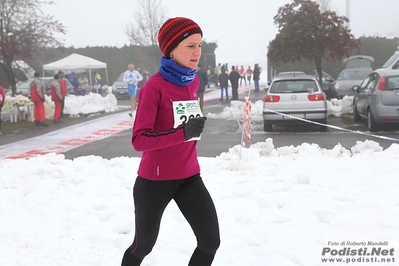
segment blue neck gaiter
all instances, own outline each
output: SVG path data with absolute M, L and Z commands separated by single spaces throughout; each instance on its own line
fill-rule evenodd
M 160 61 L 161 65 L 159 69 L 160 74 L 167 80 L 172 83 L 181 86 L 186 86 L 190 84 L 194 79 L 196 75 L 197 71 L 196 69 L 192 69 L 179 66 L 178 66 L 174 60 L 168 59 L 163 56 L 162 56 Z

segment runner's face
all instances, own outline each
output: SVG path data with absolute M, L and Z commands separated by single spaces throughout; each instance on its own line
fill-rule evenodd
M 171 53 L 173 55 L 172 60 L 176 61 L 176 63 L 180 66 L 192 69 L 197 69 L 197 68 L 201 55 L 202 39 L 201 34 L 197 33 L 191 35 L 187 38 L 182 41 Z

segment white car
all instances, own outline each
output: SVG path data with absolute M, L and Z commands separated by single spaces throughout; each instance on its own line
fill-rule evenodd
M 278 78 L 274 79 L 264 99 L 263 109 L 264 131 L 273 131 L 273 125 L 280 124 L 304 124 L 308 120 L 320 123 L 319 128 L 320 131 L 326 131 L 327 117 L 327 109 L 326 96 L 314 76 L 306 75 L 302 75 L 302 76 Z

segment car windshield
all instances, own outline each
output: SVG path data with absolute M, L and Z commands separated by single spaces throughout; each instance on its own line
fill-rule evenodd
M 30 87 L 30 83 L 31 85 L 32 80 L 27 80 L 29 81 L 26 81 L 20 84 L 17 88 L 20 89 L 29 89 Z
M 312 80 L 286 80 L 282 81 L 278 81 L 274 83 L 273 84 L 270 90 L 271 93 L 306 93 L 318 91 L 316 83 Z
M 399 58 L 399 54 L 395 54 L 390 57 L 392 58 L 389 58 L 387 62 L 381 67 L 383 68 L 387 68 L 392 64 Z
M 123 73 L 121 74 L 120 74 L 116 81 L 117 82 L 124 82 L 123 79 L 124 73 Z
M 303 72 L 298 71 L 294 71 L 292 72 L 282 72 L 278 73 L 276 77 L 280 78 L 281 77 L 297 76 L 300 75 L 307 75 Z
M 340 80 L 362 80 L 366 78 L 372 71 L 363 69 L 361 70 L 357 69 L 355 70 L 350 70 L 342 71 L 338 77 L 337 79 Z
M 388 80 L 389 90 L 395 90 L 399 89 L 399 76 L 391 76 L 393 77 L 389 77 Z

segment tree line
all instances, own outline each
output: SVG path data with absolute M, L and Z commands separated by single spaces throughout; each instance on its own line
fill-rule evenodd
M 129 63 L 133 63 L 136 68 L 139 67 L 148 71 L 153 74 L 157 71 L 160 65 L 160 59 L 162 55 L 159 49 L 158 45 L 144 46 L 131 45 L 119 48 L 117 47 L 94 47 L 76 48 L 72 47 L 66 48 L 58 48 L 48 49 L 47 53 L 41 57 L 27 63 L 40 73 L 42 73 L 42 66 L 49 63 L 59 60 L 73 53 L 79 54 L 93 58 L 107 64 L 107 69 L 110 86 L 115 81 L 122 72 L 126 71 Z M 214 55 L 213 57 L 208 56 L 206 59 L 206 64 L 214 68 L 216 65 L 215 59 L 215 51 L 217 47 L 217 44 L 213 42 L 208 43 L 204 41 L 202 48 L 202 53 L 210 54 Z M 105 69 L 91 70 L 98 72 L 101 76 L 104 83 L 105 80 Z M 205 56 L 202 56 L 200 60 L 200 64 L 205 65 Z M 51 76 L 55 74 L 52 72 L 45 72 L 45 76 Z

